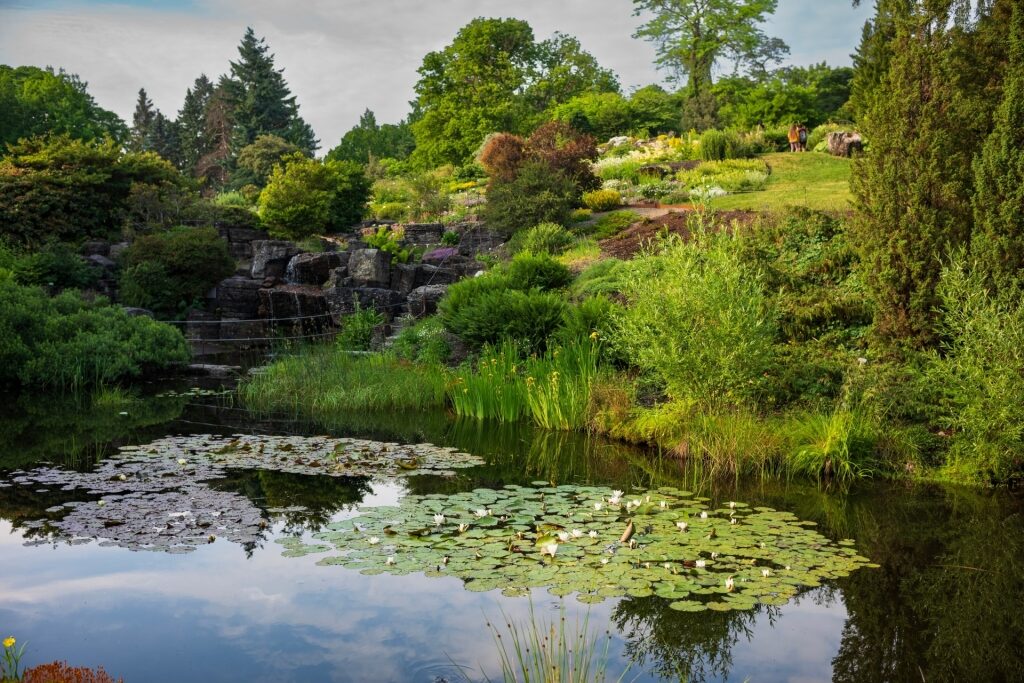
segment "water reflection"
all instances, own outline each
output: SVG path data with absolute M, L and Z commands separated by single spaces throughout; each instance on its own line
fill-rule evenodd
M 545 433 L 520 427 L 452 421 L 442 414 L 353 418 L 348 425 L 312 426 L 255 419 L 234 406 L 188 405 L 196 400 L 141 401 L 125 416 L 104 402 L 90 405 L 51 399 L 16 403 L 0 421 L 0 470 L 56 459 L 78 467 L 113 452 L 117 445 L 144 442 L 167 433 L 263 431 L 334 434 L 452 446 L 484 457 L 488 464 L 448 477 L 422 476 L 397 484 L 261 471 L 234 471 L 209 487 L 245 499 L 268 524 L 263 540 L 242 553 L 237 545 L 216 542 L 184 557 L 91 546 L 25 548 L 22 543 L 35 532 L 24 522 L 45 516 L 46 509 L 82 497 L 76 492 L 0 487 L 0 624 L 29 641 L 33 663 L 65 657 L 77 665 L 101 665 L 130 681 L 232 680 L 277 681 L 428 681 L 451 670 L 449 660 L 483 667 L 493 678 L 500 670 L 485 619 L 502 611 L 525 620 L 529 602 L 467 592 L 451 578 L 364 576 L 335 567 L 316 567 L 316 557 L 283 559 L 274 537 L 309 534 L 365 505 L 387 503 L 406 493 L 446 493 L 542 480 L 557 483 L 595 483 L 619 488 L 693 485 L 694 479 L 672 462 L 582 435 Z M 641 680 L 778 680 L 891 681 L 1024 681 L 1019 645 L 1024 642 L 1024 506 L 1018 498 L 953 487 L 868 484 L 840 495 L 793 482 L 753 482 L 705 489 L 714 506 L 729 498 L 791 511 L 833 539 L 855 538 L 858 551 L 880 565 L 808 592 L 784 607 L 738 612 L 677 613 L 659 598 L 631 598 L 592 607 L 591 624 L 612 628 L 615 660 L 632 663 Z M 539 590 L 533 601 L 545 614 L 557 601 Z M 567 601 L 570 618 L 588 609 Z

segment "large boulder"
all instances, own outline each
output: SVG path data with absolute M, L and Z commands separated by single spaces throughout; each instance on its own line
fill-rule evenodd
M 257 317 L 260 303 L 259 294 L 261 283 L 246 277 L 234 276 L 221 281 L 213 290 L 211 300 L 212 308 L 219 310 L 224 317 L 237 319 L 250 320 Z
M 269 289 L 259 290 L 261 316 L 267 318 L 275 328 L 287 330 L 293 335 L 307 335 L 320 333 L 330 322 L 331 318 L 328 303 L 323 291 L 316 287 L 305 285 L 286 285 Z
M 228 242 L 229 252 L 233 258 L 240 260 L 248 260 L 253 258 L 254 254 L 253 244 L 257 241 L 269 241 L 269 235 L 264 231 L 248 227 L 224 226 L 219 229 L 222 236 Z
M 111 243 L 106 241 L 92 240 L 94 241 L 87 241 L 82 245 L 81 252 L 82 256 L 87 257 L 97 255 L 106 257 L 110 255 Z
M 461 273 L 456 269 L 420 263 L 421 264 L 400 264 L 393 268 L 391 288 L 404 295 L 408 295 L 414 289 L 429 285 L 445 285 L 452 284 L 461 278 Z
M 862 152 L 864 147 L 863 140 L 859 133 L 841 132 L 835 132 L 827 134 L 826 141 L 829 151 L 833 156 L 846 157 L 851 157 L 854 152 Z
M 439 223 L 416 224 L 414 223 L 404 225 L 404 240 L 406 243 L 423 246 L 440 243 L 444 230 L 444 226 Z
M 330 279 L 333 270 L 341 267 L 347 263 L 349 256 L 348 252 L 323 252 L 321 253 L 306 253 L 298 254 L 291 259 L 287 265 L 285 277 L 289 284 L 297 284 L 321 286 Z
M 411 315 L 417 318 L 422 318 L 434 314 L 437 310 L 438 302 L 443 298 L 447 291 L 449 285 L 443 284 L 435 284 L 418 287 L 408 294 L 408 308 Z
M 283 278 L 290 260 L 301 251 L 293 242 L 277 240 L 257 240 L 252 242 L 253 256 L 250 274 L 253 280 L 262 280 L 266 278 Z
M 358 249 L 350 252 L 348 266 L 348 276 L 355 287 L 386 288 L 390 286 L 390 254 L 377 249 Z
M 402 312 L 404 305 L 404 298 L 392 289 L 361 287 L 337 286 L 323 290 L 328 306 L 336 321 L 340 323 L 341 319 L 356 312 L 357 306 L 361 309 L 367 309 L 372 308 L 382 315 L 386 321 L 391 321 Z
M 472 257 L 479 253 L 489 252 L 504 244 L 506 240 L 503 234 L 483 227 L 474 227 L 472 228 L 463 230 L 458 250 L 461 255 Z

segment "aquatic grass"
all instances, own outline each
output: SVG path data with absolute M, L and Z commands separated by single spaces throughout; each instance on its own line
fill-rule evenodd
M 328 345 L 302 347 L 292 354 L 274 362 L 239 388 L 239 396 L 247 407 L 258 411 L 300 414 L 309 419 L 320 420 L 345 411 L 423 410 L 444 406 L 445 377 L 441 367 L 415 364 L 399 360 L 390 354 L 380 353 L 361 355 L 349 353 Z
M 454 372 L 447 386 L 448 399 L 456 415 L 482 420 L 513 422 L 529 419 L 542 428 L 557 430 L 583 429 L 588 423 L 591 388 L 598 371 L 600 344 L 594 339 L 586 339 L 550 348 L 543 355 L 524 358 L 516 344 L 507 340 L 496 346 L 485 347 L 475 365 L 466 364 Z
M 872 424 L 863 411 L 840 405 L 828 413 L 808 412 L 790 417 L 783 425 L 783 433 L 790 443 L 786 460 L 786 469 L 791 474 L 806 474 L 819 481 L 847 483 L 855 479 L 870 477 L 873 472 L 872 464 L 876 439 Z
M 564 606 L 560 606 L 558 621 L 539 620 L 531 600 L 529 620 L 522 623 L 515 622 L 502 610 L 503 629 L 488 621 L 488 628 L 492 631 L 502 668 L 502 682 L 507 683 L 602 683 L 608 680 L 609 656 L 611 633 L 606 630 L 603 635 L 591 632 L 589 612 L 569 630 Z M 615 681 L 622 682 L 630 668 L 628 664 Z M 460 668 L 465 680 L 473 681 L 463 673 Z M 492 680 L 484 674 L 484 680 Z

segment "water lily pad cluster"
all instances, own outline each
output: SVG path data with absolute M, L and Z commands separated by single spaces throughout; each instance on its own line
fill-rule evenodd
M 30 543 L 66 542 L 81 543 L 94 540 L 135 550 L 185 552 L 220 538 L 246 545 L 261 540 L 268 525 L 264 513 L 243 495 L 212 489 L 206 482 L 225 478 L 231 469 L 257 469 L 338 477 L 375 477 L 421 474 L 453 474 L 453 469 L 481 464 L 482 460 L 455 450 L 428 445 L 403 445 L 351 439 L 239 435 L 234 437 L 197 436 L 165 438 L 143 446 L 128 446 L 87 473 L 51 466 L 10 473 L 9 483 L 41 491 L 80 492 L 85 497 L 47 509 L 48 518 L 25 521 L 23 527 L 33 530 L 37 538 Z
M 306 545 L 295 539 L 284 540 L 287 555 L 294 556 L 328 551 L 328 544 L 341 553 L 322 558 L 320 564 L 355 568 L 366 574 L 423 572 L 431 576 L 457 576 L 473 591 L 501 590 L 506 596 L 525 595 L 531 587 L 546 587 L 557 596 L 574 594 L 585 604 L 623 596 L 658 596 L 672 601 L 672 608 L 684 611 L 749 609 L 758 604 L 782 605 L 804 587 L 820 586 L 820 581 L 841 577 L 870 562 L 856 553 L 850 540 L 835 544 L 790 513 L 735 502 L 712 510 L 708 500 L 670 487 L 627 495 L 601 488 L 541 485 L 535 488 L 511 486 L 498 490 L 481 489 L 454 495 L 409 496 L 398 507 L 371 508 L 355 519 L 333 524 L 325 532 L 314 535 L 317 545 Z

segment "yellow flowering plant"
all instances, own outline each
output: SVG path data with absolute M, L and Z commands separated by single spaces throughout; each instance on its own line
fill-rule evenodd
M 0 658 L 0 681 L 21 681 L 20 662 L 25 649 L 25 644 L 16 649 L 16 638 L 13 636 L 9 636 L 2 641 L 3 649 Z

